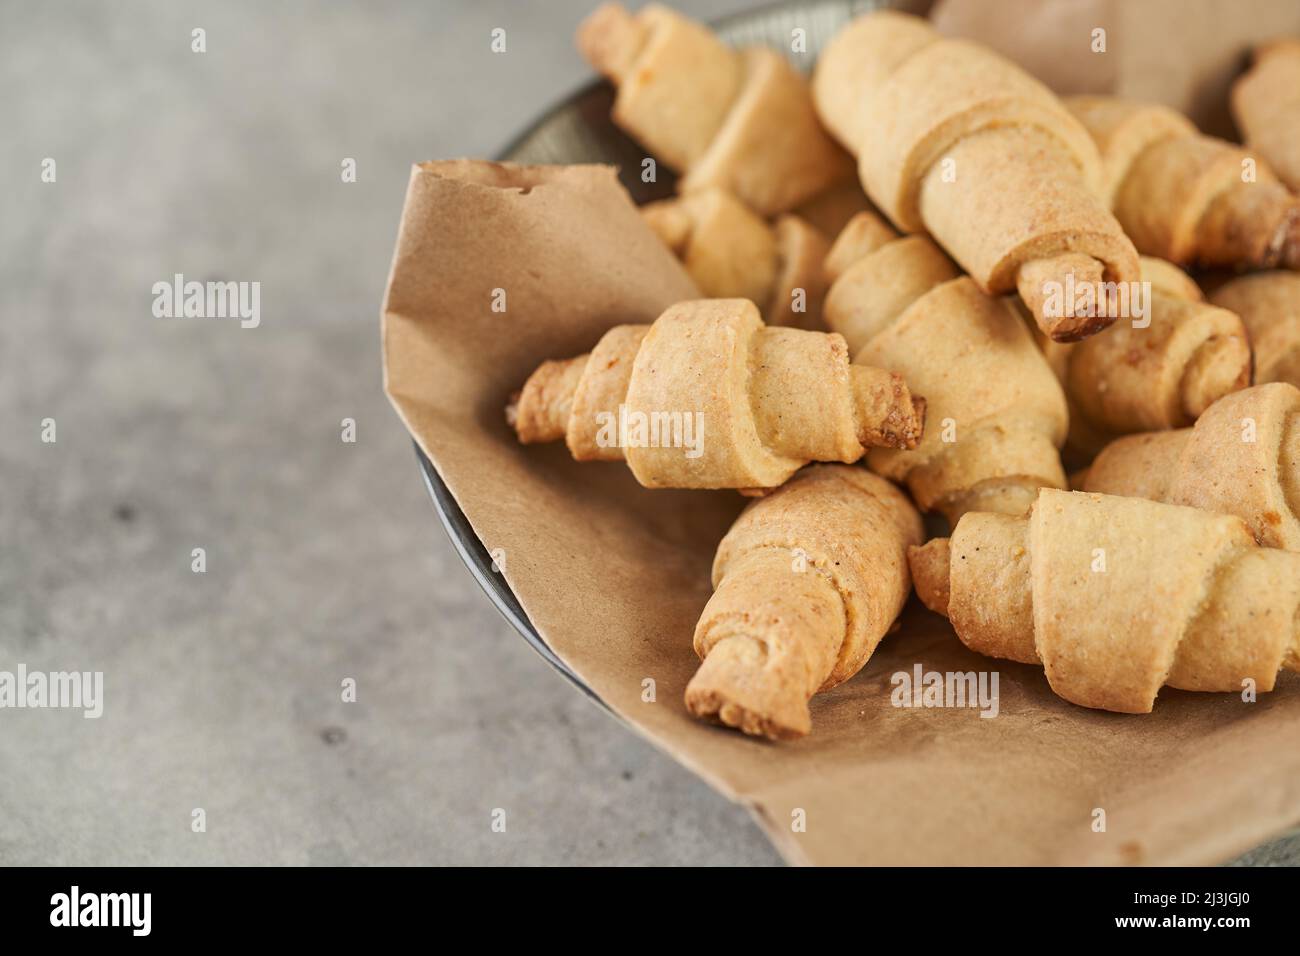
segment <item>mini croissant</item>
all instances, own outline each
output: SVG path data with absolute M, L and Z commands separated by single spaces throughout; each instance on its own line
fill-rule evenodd
M 904 232 L 928 232 L 988 295 L 1017 290 L 1044 333 L 1054 340 L 1071 341 L 1095 333 L 1115 319 L 1115 315 L 1061 315 L 1050 309 L 1052 290 L 1071 285 L 1138 280 L 1137 252 L 1099 196 L 1102 164 L 1088 132 L 1047 88 L 1004 58 L 971 42 L 941 37 L 923 19 L 887 11 L 866 14 L 839 32 L 824 50 L 814 76 L 814 100 L 824 124 L 858 158 L 860 178 L 870 198 Z
M 1291 190 L 1300 192 L 1300 39 L 1284 39 L 1266 43 L 1255 51 L 1253 68 L 1235 83 L 1231 93 L 1231 105 L 1234 118 L 1248 145 L 1262 155 Z
M 950 539 L 939 538 L 908 551 L 918 595 L 929 608 L 947 616 L 961 641 L 979 654 L 1042 665 L 1054 692 L 1077 705 L 1126 713 L 1149 713 L 1162 685 L 1193 691 L 1240 692 L 1253 685 L 1260 691 L 1272 691 L 1280 668 L 1300 670 L 1300 553 L 1258 547 L 1247 525 L 1238 517 L 1140 499 L 1043 489 L 1028 517 L 971 512 L 962 518 Z
M 860 468 L 838 465 L 817 465 L 804 470 L 779 489 L 749 505 L 722 540 L 712 565 L 715 590 L 696 627 L 693 646 L 703 661 L 686 689 L 686 705 L 692 714 L 775 740 L 807 735 L 811 726 L 809 698 L 852 677 L 863 667 L 900 612 L 911 590 L 905 551 L 922 540 L 921 519 L 904 494 L 888 482 Z
M 541 364 L 506 411 L 507 418 L 524 444 L 564 439 L 576 460 L 626 460 L 637 480 L 646 487 L 759 489 L 776 487 L 809 461 L 855 462 L 872 446 L 916 447 L 923 429 L 925 401 L 912 395 L 901 377 L 883 370 L 850 363 L 847 346 L 839 334 L 764 326 L 753 303 L 741 299 L 685 301 L 669 308 L 651 325 L 622 325 L 609 330 L 590 354 Z
M 1278 266 L 1300 270 L 1300 201 L 1279 182 L 1268 166 L 1233 144 L 1200 134 L 1187 119 L 1167 107 L 1106 97 L 1077 97 L 1066 100 L 1068 106 L 1094 137 L 1104 160 L 1107 193 L 1116 216 L 1140 252 L 1179 264 L 1257 269 Z
M 1236 515 L 1247 522 L 1260 545 L 1300 551 L 1300 389 L 1286 383 L 1270 383 L 1222 397 L 1204 413 L 1192 428 L 1127 436 L 1107 446 L 1088 469 L 1082 486 L 1086 491 L 1146 498 Z
M 824 305 L 826 323 L 845 337 L 858 362 L 893 370 L 926 394 L 929 426 L 915 449 L 874 449 L 867 460 L 873 471 L 906 485 L 923 511 L 940 511 L 954 524 L 966 510 L 1024 513 L 1041 486 L 1066 487 L 1058 449 L 1066 436 L 1067 416 L 1064 393 L 1026 326 L 1007 300 L 987 296 L 925 236 L 900 237 L 877 216 L 862 212 L 840 233 L 826 262 L 826 272 L 836 277 Z
M 728 190 L 764 217 L 788 211 L 851 174 L 851 162 L 818 124 L 806 80 L 776 51 L 759 46 L 734 51 L 702 25 L 656 3 L 632 14 L 616 3 L 604 3 L 580 26 L 576 42 L 586 59 L 617 86 L 613 121 L 671 168 L 685 174 L 678 187 L 685 193 L 712 187 Z
M 1255 362 L 1255 382 L 1262 383 L 1281 381 L 1300 386 L 1300 274 L 1287 271 L 1266 271 L 1240 277 L 1226 283 L 1209 295 L 1210 302 L 1239 315 L 1248 331 Z
M 1199 287 L 1180 269 L 1162 260 L 1142 257 L 1142 278 L 1149 284 L 1150 298 L 1143 305 L 1144 316 L 1121 319 L 1099 334 L 1077 343 L 1041 342 L 1049 362 L 1060 378 L 1070 401 L 1070 448 L 1089 458 L 1115 436 L 1189 426 L 1215 401 L 1250 384 L 1251 352 L 1244 323 L 1234 312 L 1204 303 Z
M 781 215 L 772 226 L 723 190 L 711 188 L 680 197 L 651 203 L 641 208 L 643 218 L 677 256 L 699 288 L 708 298 L 747 298 L 759 305 L 769 325 L 821 329 L 821 304 L 827 287 L 821 264 L 830 246 L 826 238 L 802 218 L 791 214 Z

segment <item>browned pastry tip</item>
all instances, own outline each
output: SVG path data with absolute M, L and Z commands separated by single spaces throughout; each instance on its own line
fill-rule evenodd
M 924 398 L 912 395 L 902 376 L 882 369 L 855 364 L 851 368 L 858 423 L 858 440 L 866 447 L 913 449 L 919 444 L 924 431 L 926 404 Z
M 1087 254 L 1067 252 L 1046 258 L 1029 260 L 1020 267 L 1017 276 L 1017 290 L 1042 332 L 1054 341 L 1061 342 L 1077 341 L 1092 335 L 1113 323 L 1116 317 L 1103 308 L 1105 298 L 1098 294 L 1093 298 L 1098 307 L 1089 314 L 1071 316 L 1064 300 L 1068 291 L 1090 285 L 1100 293 L 1105 276 L 1105 264 Z
M 811 730 L 811 715 L 807 700 L 800 695 L 785 693 L 785 677 L 780 670 L 765 666 L 770 652 L 760 636 L 738 635 L 720 641 L 703 661 L 687 688 L 685 700 L 688 711 L 698 718 L 738 729 L 747 734 L 775 740 L 793 740 L 807 735 Z
M 923 436 L 927 410 L 927 403 L 925 397 L 912 395 L 912 414 L 906 417 L 901 427 L 894 431 L 899 437 L 900 444 L 896 446 L 888 446 L 912 450 L 918 446 Z

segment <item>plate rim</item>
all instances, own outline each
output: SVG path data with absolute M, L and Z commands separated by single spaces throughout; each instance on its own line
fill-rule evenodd
M 431 498 L 440 523 L 462 562 L 498 611 L 534 651 L 588 697 L 611 715 L 617 716 L 600 696 L 555 653 L 537 631 L 501 572 L 494 567 L 494 561 L 435 467 L 418 443 L 412 441 L 426 489 Z

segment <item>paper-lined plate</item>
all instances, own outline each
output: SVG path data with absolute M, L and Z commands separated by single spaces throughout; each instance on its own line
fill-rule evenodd
M 498 155 L 497 160 L 529 164 L 605 163 L 619 167 L 622 184 L 638 204 L 673 195 L 676 177 L 663 168 L 653 183 L 643 182 L 639 174 L 646 151 L 621 132 L 610 120 L 614 93 L 609 83 L 593 82 L 550 109 L 520 134 Z M 786 2 L 728 17 L 712 24 L 722 38 L 733 45 L 763 44 L 785 52 L 792 63 L 807 71 L 823 45 L 851 19 L 874 8 L 891 7 L 920 13 L 928 2 L 882 2 L 878 0 L 813 0 L 809 2 Z M 536 631 L 482 543 L 433 466 L 417 445 L 416 452 L 424 480 L 443 526 L 465 564 L 502 615 L 543 658 L 599 704 L 601 699 L 556 655 Z M 808 54 L 791 53 L 792 30 L 805 30 Z

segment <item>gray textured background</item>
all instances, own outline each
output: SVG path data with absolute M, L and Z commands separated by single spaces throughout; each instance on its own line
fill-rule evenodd
M 745 814 L 592 706 L 536 657 L 487 603 L 440 530 L 421 485 L 409 441 L 380 392 L 378 312 L 410 163 L 424 158 L 492 155 L 529 119 L 590 76 L 571 46 L 572 29 L 595 0 L 194 4 L 160 0 L 130 4 L 0 2 L 0 436 L 0 668 L 104 670 L 106 711 L 98 722 L 69 711 L 0 710 L 0 863 L 776 863 L 779 859 Z M 154 319 L 151 286 L 179 271 L 191 279 L 260 280 L 263 325 L 246 331 L 231 321 Z M 747 6 L 743 0 L 679 0 L 676 5 L 706 19 Z M 508 55 L 489 54 L 489 29 L 508 29 Z M 359 183 L 340 183 L 341 158 L 357 159 Z M 357 419 L 357 444 L 340 442 L 342 418 Z M 208 573 L 190 572 L 193 547 L 207 549 Z M 44 157 L 57 160 L 58 183 L 39 182 Z M 43 418 L 57 419 L 57 444 L 39 441 Z M 1254 855 L 1257 860 L 1295 858 L 1296 844 Z M 190 52 L 192 28 L 207 29 L 207 53 Z M 340 702 L 342 678 L 358 681 L 357 703 Z M 507 809 L 507 833 L 490 831 L 494 807 Z M 190 832 L 193 808 L 207 811 L 207 833 Z

